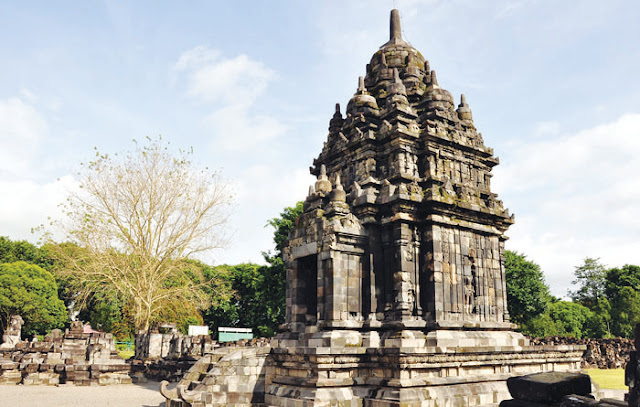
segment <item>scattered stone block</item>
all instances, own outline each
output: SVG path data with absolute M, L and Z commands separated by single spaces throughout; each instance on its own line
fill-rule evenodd
M 512 397 L 519 400 L 542 403 L 556 403 L 562 401 L 563 397 L 569 395 L 588 396 L 591 391 L 591 381 L 589 376 L 585 374 L 565 372 L 543 372 L 522 376 L 509 378 L 507 381 L 507 386 Z

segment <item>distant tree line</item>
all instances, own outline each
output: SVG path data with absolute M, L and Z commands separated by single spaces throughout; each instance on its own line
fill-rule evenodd
M 516 252 L 505 251 L 505 263 L 508 307 L 512 321 L 519 325 L 522 332 L 534 337 L 559 336 L 605 338 L 617 336 L 631 338 L 636 324 L 640 322 L 640 266 L 632 265 L 625 265 L 621 267 L 607 268 L 596 258 L 586 258 L 583 264 L 575 267 L 573 285 L 577 288 L 569 293 L 570 301 L 561 300 L 551 295 L 539 265 Z
M 60 272 L 63 264 L 58 263 L 49 244 L 38 246 L 26 241 L 13 241 L 0 235 L 0 333 L 7 327 L 11 315 L 20 313 L 25 321 L 22 336 L 26 338 L 36 334 L 45 334 L 56 328 L 66 328 L 69 324 L 69 312 L 77 311 L 79 320 L 90 323 L 93 328 L 113 333 L 120 339 L 130 339 L 135 335 L 134 304 L 123 300 L 112 291 L 95 292 L 89 299 L 80 305 L 75 300 L 76 296 L 68 275 Z M 207 298 L 208 307 L 196 308 L 191 304 L 165 307 L 153 320 L 159 323 L 175 323 L 185 334 L 190 324 L 207 324 L 214 333 L 219 326 L 250 327 L 256 336 L 273 336 L 285 319 L 285 268 L 282 256 L 283 244 L 295 221 L 302 211 L 302 203 L 298 202 L 297 206 L 285 208 L 279 216 L 268 221 L 267 225 L 274 228 L 275 252 L 262 253 L 267 265 L 249 264 L 211 266 L 196 260 L 185 260 L 185 270 L 197 268 L 210 284 L 202 286 L 202 292 Z M 69 253 L 80 250 L 76 246 L 64 244 Z M 199 281 L 199 275 L 191 275 L 193 279 Z

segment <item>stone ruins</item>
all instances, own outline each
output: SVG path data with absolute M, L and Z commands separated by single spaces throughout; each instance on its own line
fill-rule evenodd
M 113 336 L 108 333 L 84 333 L 82 322 L 74 321 L 68 331 L 63 335 L 61 330 L 55 329 L 42 341 L 22 342 L 18 333 L 18 340 L 11 347 L 3 346 L 0 350 L 0 384 L 49 385 L 56 385 L 65 383 L 79 385 L 99 384 L 104 385 L 132 383 L 129 373 L 130 367 L 117 353 Z
M 428 61 L 402 37 L 398 11 L 391 11 L 390 39 L 374 54 L 343 115 L 339 105 L 329 123 L 328 139 L 310 171 L 317 176 L 284 251 L 287 268 L 287 318 L 281 332 L 272 340 L 269 354 L 233 353 L 215 363 L 203 362 L 172 391 L 162 387 L 168 406 L 247 405 L 261 403 L 271 406 L 489 406 L 509 397 L 506 379 L 528 373 L 579 369 L 583 346 L 530 346 L 526 338 L 515 331 L 507 310 L 504 265 L 504 234 L 514 220 L 490 187 L 491 169 L 499 163 L 473 124 L 472 112 L 463 94 L 457 107 L 451 94 L 440 86 Z M 219 362 L 226 366 L 221 376 Z

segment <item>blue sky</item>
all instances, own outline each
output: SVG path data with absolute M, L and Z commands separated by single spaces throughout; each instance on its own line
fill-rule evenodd
M 307 169 L 321 148 L 336 101 L 345 107 L 373 53 L 388 40 L 388 13 L 394 6 L 400 9 L 405 38 L 430 61 L 441 85 L 456 96 L 464 92 L 473 111 L 475 124 L 502 161 L 494 171 L 493 188 L 516 217 L 506 248 L 522 252 L 541 265 L 554 295 L 565 296 L 575 267 L 586 257 L 599 257 L 605 265 L 640 264 L 640 84 L 640 4 L 634 1 L 366 0 L 312 2 L 290 1 L 219 2 L 211 1 L 0 2 L 0 212 L 0 235 L 36 241 L 30 229 L 57 215 L 57 205 L 74 185 L 73 174 L 92 155 L 94 146 L 107 153 L 129 149 L 132 140 L 160 134 L 175 147 L 194 147 L 199 164 L 219 169 L 235 190 L 236 203 L 230 229 L 233 238 L 227 250 L 210 253 L 206 260 L 216 264 L 261 260 L 261 251 L 272 249 L 271 230 L 263 226 L 286 206 L 304 198 L 312 179 Z

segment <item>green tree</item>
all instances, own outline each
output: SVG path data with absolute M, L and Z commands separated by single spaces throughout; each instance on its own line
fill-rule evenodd
M 619 291 L 622 287 L 629 287 L 636 291 L 640 291 L 640 266 L 626 264 L 622 267 L 609 269 L 606 274 L 605 291 L 607 297 L 610 301 L 614 302 L 618 295 Z
M 634 329 L 636 324 L 640 323 L 640 293 L 631 287 L 629 286 L 623 286 L 617 294 L 612 306 L 612 313 L 615 317 L 612 322 L 612 330 L 614 335 L 623 337 L 632 338 L 634 334 Z
M 295 224 L 296 221 L 303 211 L 303 201 L 298 201 L 294 207 L 287 207 L 281 212 L 279 217 L 273 218 L 268 221 L 268 224 L 274 228 L 274 234 L 273 239 L 275 244 L 276 252 L 275 257 L 282 257 L 282 252 L 283 246 Z
M 571 283 L 578 286 L 577 290 L 569 292 L 573 301 L 580 303 L 588 307 L 594 306 L 598 300 L 605 297 L 605 291 L 607 270 L 597 259 L 586 257 L 583 265 L 576 267 L 574 271 L 575 280 Z
M 611 314 L 612 310 L 611 305 L 608 299 L 603 297 L 598 299 L 596 303 L 591 305 L 590 309 L 592 312 L 592 317 L 588 322 L 588 328 L 591 333 L 591 336 L 595 338 L 609 338 L 613 336 L 611 328 L 612 318 Z
M 508 308 L 512 321 L 525 327 L 528 325 L 529 320 L 544 313 L 547 309 L 548 303 L 550 298 L 549 289 L 545 282 L 543 273 L 538 265 L 532 261 L 528 260 L 525 255 L 507 250 L 505 253 L 505 270 Z
M 274 228 L 274 234 L 275 254 L 267 253 L 263 253 L 264 258 L 268 262 L 269 266 L 261 268 L 260 272 L 263 276 L 260 288 L 266 293 L 265 297 L 266 305 L 266 320 L 269 323 L 264 327 L 266 334 L 270 336 L 275 334 L 277 326 L 285 322 L 286 312 L 286 268 L 283 257 L 282 251 L 291 231 L 294 227 L 297 220 L 303 212 L 303 202 L 299 201 L 292 207 L 287 207 L 281 212 L 279 217 L 271 219 L 267 224 Z
M 591 333 L 588 329 L 588 323 L 593 317 L 593 313 L 586 307 L 578 303 L 566 301 L 556 301 L 549 304 L 549 314 L 556 326 L 559 335 L 580 338 L 585 337 L 589 337 Z
M 280 216 L 269 220 L 267 225 L 274 227 L 274 235 L 275 253 L 262 253 L 268 265 L 244 264 L 233 266 L 221 266 L 215 269 L 224 270 L 223 274 L 233 290 L 233 296 L 229 302 L 219 302 L 217 306 L 212 307 L 204 313 L 204 319 L 212 329 L 225 326 L 251 327 L 255 335 L 264 336 L 273 336 L 277 331 L 278 325 L 284 322 L 286 310 L 286 270 L 282 256 L 283 246 L 296 220 L 302 212 L 302 202 L 298 202 L 295 207 L 288 207 L 284 209 Z
M 20 261 L 24 261 L 31 264 L 35 264 L 45 269 L 49 270 L 53 261 L 49 256 L 46 250 L 24 240 L 18 241 L 13 241 L 7 237 L 0 236 L 0 263 L 8 263 Z
M 35 334 L 43 334 L 54 328 L 62 328 L 67 318 L 67 314 L 64 304 L 58 297 L 56 281 L 51 273 L 36 265 L 22 261 L 0 264 L 0 325 L 3 331 L 7 328 L 11 315 L 20 314 L 25 322 L 21 333 L 25 337 Z
M 520 329 L 526 334 L 533 337 L 545 337 L 562 335 L 562 330 L 551 317 L 549 313 L 545 311 L 545 313 L 537 315 L 527 320 Z

